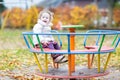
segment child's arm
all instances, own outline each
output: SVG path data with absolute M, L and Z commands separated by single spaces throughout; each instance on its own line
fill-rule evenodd
M 36 33 L 41 33 L 42 32 L 42 28 L 41 25 L 37 24 L 33 27 L 33 32 Z

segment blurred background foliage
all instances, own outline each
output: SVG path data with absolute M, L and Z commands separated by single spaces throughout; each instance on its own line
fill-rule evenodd
M 54 16 L 53 25 L 54 23 L 53 29 L 55 25 L 60 21 L 64 24 L 82 24 L 86 26 L 87 27 L 91 24 L 92 20 L 92 18 L 94 18 L 97 11 L 98 11 L 97 6 L 93 5 L 87 5 L 89 6 L 85 6 L 84 8 L 76 6 L 72 8 L 71 8 L 67 6 L 63 9 L 63 7 L 51 8 L 49 9 L 54 12 Z M 8 18 L 6 22 L 5 27 L 16 28 L 25 28 L 29 29 L 33 27 L 32 26 L 37 22 L 37 16 L 39 15 L 35 13 L 35 9 L 37 12 L 38 13 L 44 8 L 37 8 L 33 6 L 32 7 L 26 10 L 22 10 L 21 8 L 14 7 L 16 8 L 12 8 L 9 14 Z M 3 18 L 4 19 L 7 14 L 9 10 L 5 10 L 2 14 Z
M 85 7 L 75 6 L 71 8 L 70 6 L 59 6 L 55 8 L 50 8 L 50 10 L 54 12 L 53 29 L 55 29 L 57 24 L 58 24 L 59 21 L 62 22 L 63 25 L 74 24 L 81 24 L 85 26 L 85 28 L 96 28 L 93 23 L 95 19 L 99 19 L 101 16 L 100 10 L 98 8 L 95 4 L 91 4 L 84 6 Z M 4 27 L 9 28 L 23 28 L 30 29 L 35 25 L 33 24 L 37 23 L 37 18 L 39 13 L 43 8 L 41 7 L 31 6 L 31 8 L 23 10 L 23 9 L 16 7 L 13 8 L 9 10 L 10 9 L 7 9 L 3 11 L 1 17 L 2 15 L 2 20 L 4 20 L 6 16 L 8 16 L 6 21 L 4 25 Z M 113 9 L 113 19 L 115 23 L 113 26 L 114 27 L 119 27 L 120 25 L 120 4 L 116 3 L 114 8 Z M 9 12 L 9 16 L 8 14 Z

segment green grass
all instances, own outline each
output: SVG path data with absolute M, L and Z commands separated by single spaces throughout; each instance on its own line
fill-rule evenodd
M 34 64 L 34 59 L 32 62 L 31 59 L 33 59 L 33 55 L 28 51 L 26 46 L 23 40 L 22 33 L 23 32 L 26 30 L 19 30 L 15 29 L 9 30 L 11 29 L 6 29 L 1 31 L 0 32 L 0 40 L 1 38 L 0 43 L 1 47 L 0 48 L 0 70 L 2 70 L 11 69 L 9 70 L 16 68 L 20 68 L 22 66 L 26 65 L 28 66 Z
M 27 31 L 25 30 L 10 29 L 6 29 L 2 31 L 0 31 L 0 40 L 1 38 L 0 43 L 1 47 L 0 48 L 0 70 L 8 70 L 8 69 L 12 70 L 16 68 L 20 68 L 24 66 L 30 66 L 35 64 L 34 58 L 32 53 L 28 51 L 27 47 L 23 39 L 22 32 Z M 116 51 L 116 54 L 113 54 L 109 63 L 109 66 L 113 67 L 113 66 L 117 68 L 120 68 L 120 47 L 118 47 Z M 87 59 L 86 55 L 77 55 L 76 58 L 76 63 L 80 65 L 84 65 L 87 64 Z M 76 40 L 76 42 L 80 42 L 75 44 L 75 45 L 77 49 L 84 48 L 82 47 L 83 45 L 83 37 L 77 37 Z M 66 37 L 62 37 L 63 44 L 62 48 L 63 47 L 64 49 L 67 48 L 67 42 Z M 104 64 L 104 60 L 106 59 L 106 55 L 101 55 L 101 60 Z M 95 66 L 97 65 L 96 60 L 97 62 L 97 56 L 95 56 L 94 65 Z M 93 44 L 94 41 L 92 37 L 89 42 L 89 43 Z M 107 40 L 111 38 L 109 36 L 106 40 L 105 46 L 106 44 L 109 44 L 109 42 L 107 43 Z M 38 57 L 42 57 L 41 61 L 43 59 L 42 55 Z M 83 30 L 82 32 L 84 32 Z

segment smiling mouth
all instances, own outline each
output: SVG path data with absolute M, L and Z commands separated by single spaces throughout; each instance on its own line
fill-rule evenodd
M 46 21 L 42 21 L 46 23 L 48 22 Z

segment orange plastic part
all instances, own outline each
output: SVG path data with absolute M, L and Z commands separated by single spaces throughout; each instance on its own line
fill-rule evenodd
M 69 54 L 71 55 L 67 55 L 69 56 L 68 59 L 69 61 L 70 59 L 69 66 L 70 72 L 69 70 L 70 73 L 69 74 L 70 76 L 72 72 L 75 72 L 75 55 L 73 54 Z M 75 37 L 73 34 L 71 37 L 70 35 L 70 49 L 73 50 L 75 49 L 75 39 L 74 41 Z M 69 29 L 70 33 L 75 33 L 75 29 L 73 28 L 71 28 Z

